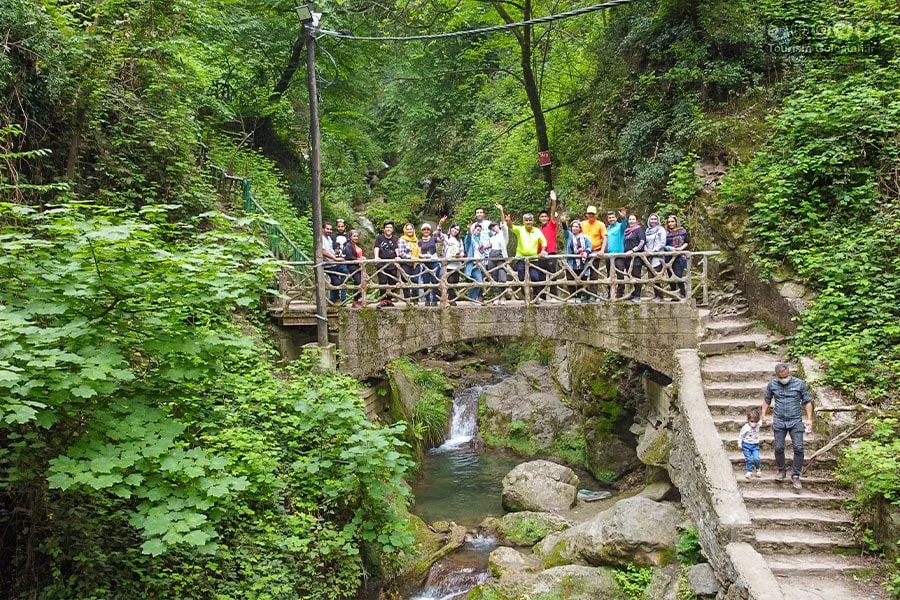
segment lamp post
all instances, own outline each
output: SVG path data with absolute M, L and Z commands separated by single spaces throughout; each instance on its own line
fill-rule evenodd
M 314 245 L 316 305 L 317 341 L 319 348 L 328 347 L 327 308 L 325 293 L 325 276 L 323 264 L 322 227 L 320 139 L 317 86 L 315 68 L 315 46 L 314 27 L 318 20 L 308 4 L 298 5 L 294 8 L 303 26 L 306 39 L 307 67 L 307 82 L 309 98 L 310 126 L 310 160 Z

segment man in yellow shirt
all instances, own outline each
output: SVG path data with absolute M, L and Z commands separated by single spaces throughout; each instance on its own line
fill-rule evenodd
M 547 257 L 547 241 L 541 230 L 534 226 L 535 221 L 532 213 L 524 213 L 523 218 L 523 225 L 510 226 L 510 229 L 515 232 L 517 239 L 516 257 L 542 259 Z M 521 282 L 526 282 L 526 265 L 528 268 L 528 274 L 530 282 L 542 282 L 545 278 L 544 274 L 537 266 L 537 260 L 519 260 L 516 265 L 518 277 Z M 536 304 L 542 287 L 535 288 L 534 300 Z M 509 214 L 506 220 L 510 220 Z
M 593 280 L 598 278 L 600 271 L 600 264 L 598 256 L 602 255 L 607 241 L 607 230 L 605 224 L 601 221 L 597 219 L 597 208 L 593 205 L 589 205 L 585 212 L 585 219 L 581 221 L 582 232 L 590 239 L 592 248 L 591 257 L 588 269 L 585 270 L 585 276 L 589 279 Z M 597 286 L 593 285 L 589 287 L 589 298 L 596 298 L 597 290 Z

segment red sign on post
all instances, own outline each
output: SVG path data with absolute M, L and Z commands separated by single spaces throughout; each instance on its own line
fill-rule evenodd
M 546 167 L 552 164 L 550 153 L 549 151 L 541 151 L 538 153 L 539 165 L 542 167 Z

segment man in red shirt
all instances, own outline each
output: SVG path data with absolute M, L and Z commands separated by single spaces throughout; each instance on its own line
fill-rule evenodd
M 544 251 L 549 255 L 557 254 L 557 241 L 559 218 L 557 211 L 558 203 L 558 199 L 555 190 L 550 190 L 549 194 L 551 202 L 550 211 L 543 210 L 539 213 L 538 218 L 540 224 L 539 228 L 545 237 L 547 245 Z M 554 257 L 549 257 L 538 262 L 538 267 L 546 272 L 544 277 L 549 280 L 555 279 L 558 267 L 558 260 Z M 556 286 L 551 286 L 549 292 L 550 297 L 555 297 L 557 291 Z M 542 292 L 545 300 L 549 299 L 545 288 L 537 295 L 540 296 Z

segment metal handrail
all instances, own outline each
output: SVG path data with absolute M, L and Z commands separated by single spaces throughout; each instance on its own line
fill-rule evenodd
M 259 229 L 267 236 L 267 246 L 274 256 L 282 260 L 297 262 L 310 260 L 309 256 L 291 239 L 276 220 L 258 203 L 253 194 L 251 181 L 244 177 L 239 177 L 231 175 L 223 168 L 208 161 L 208 167 L 213 184 L 221 198 L 226 199 L 236 192 L 235 184 L 240 182 L 240 190 L 245 212 L 261 215 L 264 219 L 258 222 Z M 208 148 L 201 143 L 201 161 L 208 160 Z

